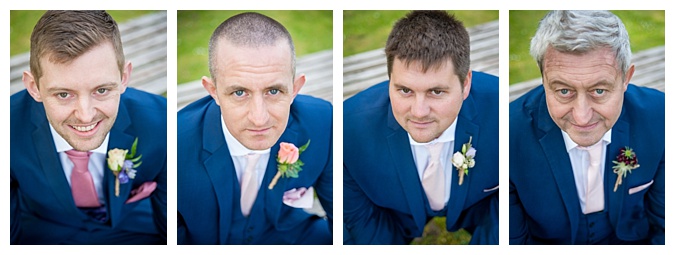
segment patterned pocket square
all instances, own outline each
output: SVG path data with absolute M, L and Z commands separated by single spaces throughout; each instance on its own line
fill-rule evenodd
M 306 188 L 302 187 L 298 189 L 294 188 L 285 192 L 283 198 L 283 203 L 291 207 L 298 208 L 306 208 L 304 209 L 312 208 L 313 204 L 313 196 L 314 192 L 313 187 Z
M 150 196 L 157 186 L 157 182 L 145 182 L 140 186 L 136 189 L 132 190 L 130 193 L 131 197 L 125 202 L 127 204 L 135 202 Z

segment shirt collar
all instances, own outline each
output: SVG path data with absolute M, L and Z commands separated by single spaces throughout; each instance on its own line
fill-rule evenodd
M 443 142 L 451 142 L 455 140 L 455 133 L 457 121 L 457 117 L 455 119 L 449 127 L 437 138 L 427 143 L 421 143 L 417 142 L 411 137 L 409 133 L 408 132 L 409 141 L 411 145 L 423 145 L 436 143 Z
M 57 153 L 63 152 L 74 149 L 60 134 L 59 135 L 50 123 L 49 125 L 50 129 L 56 149 Z M 108 133 L 105 138 L 101 145 L 97 148 L 93 150 L 91 150 L 91 152 L 96 153 L 106 154 L 109 140 L 109 137 L 110 133 Z
M 574 142 L 566 132 L 561 129 L 567 152 L 571 152 L 570 151 L 578 146 L 578 144 Z M 606 145 L 607 144 L 611 143 L 611 133 L 612 129 L 609 129 L 603 136 L 600 141 L 606 141 Z
M 221 114 L 221 119 L 222 127 L 226 142 L 231 156 L 242 156 L 247 155 L 253 153 L 262 154 L 266 154 L 270 152 L 270 148 L 263 150 L 251 150 L 247 148 L 242 144 L 229 132 Z

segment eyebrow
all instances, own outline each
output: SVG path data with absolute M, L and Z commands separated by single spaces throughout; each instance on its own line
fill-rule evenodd
M 74 90 L 68 87 L 54 87 L 47 89 L 48 94 L 49 93 L 53 93 L 59 91 L 72 91 Z M 94 87 L 94 90 L 103 87 L 113 86 L 117 87 L 118 85 L 118 83 L 114 82 L 107 82 L 98 85 Z
M 244 91 L 250 91 L 250 89 L 240 85 L 231 85 L 233 86 L 226 87 L 225 92 L 227 93 L 231 93 L 231 92 L 243 90 Z M 264 88 L 265 90 L 269 90 L 274 89 L 284 92 L 288 91 L 287 86 L 280 84 L 274 84 Z
M 447 85 L 438 85 L 427 89 L 426 91 L 441 90 L 448 90 L 449 88 L 449 86 Z M 411 89 L 408 87 L 403 85 L 397 84 L 391 84 L 397 89 Z
M 548 87 L 552 89 L 556 87 L 556 85 L 560 85 L 568 87 L 575 87 L 565 82 L 557 79 L 552 81 L 551 80 L 548 84 Z M 603 79 L 595 83 L 588 87 L 589 89 L 592 88 L 600 86 L 608 86 L 612 87 L 613 84 L 607 80 Z

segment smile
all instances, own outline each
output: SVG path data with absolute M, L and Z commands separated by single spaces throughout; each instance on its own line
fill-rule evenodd
M 80 127 L 78 126 L 70 126 L 77 130 L 82 132 L 86 132 L 91 130 L 97 125 L 95 124 L 97 123 L 93 124 L 89 126 Z

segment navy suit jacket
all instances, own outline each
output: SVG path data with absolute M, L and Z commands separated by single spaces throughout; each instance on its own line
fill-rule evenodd
M 388 91 L 388 80 L 361 92 L 344 102 L 344 227 L 344 243 L 349 244 L 407 244 L 415 237 L 422 236 L 425 224 L 431 219 L 426 213 L 427 202 L 414 161 L 407 132 L 400 126 L 393 116 Z M 498 158 L 498 77 L 474 71 L 471 90 L 458 115 L 453 153 L 461 150 L 461 146 L 472 138 L 472 144 L 477 151 L 475 167 L 471 168 L 462 185 L 458 184 L 457 170 L 453 170 L 451 195 L 447 205 L 446 223 L 448 231 L 455 231 L 462 227 L 474 232 L 472 243 L 498 243 L 498 177 L 499 173 Z
M 580 217 L 582 213 L 577 193 L 571 165 L 560 128 L 552 121 L 547 108 L 543 86 L 539 86 L 510 104 L 510 240 L 510 244 L 572 244 L 576 238 Z M 608 213 L 613 231 L 619 239 L 627 241 L 646 240 L 652 243 L 664 243 L 665 214 L 664 139 L 665 98 L 663 93 L 650 88 L 640 87 L 630 84 L 624 95 L 623 107 L 619 118 L 612 128 L 611 142 L 607 147 L 604 174 L 605 209 Z M 613 191 L 617 176 L 611 169 L 620 149 L 627 146 L 631 147 L 637 155 L 640 167 L 628 174 L 616 191 Z M 648 187 L 634 193 L 629 190 L 643 185 Z
M 233 216 L 233 203 L 240 200 L 231 192 L 237 183 L 234 173 L 235 169 L 223 134 L 220 108 L 209 95 L 178 111 L 178 199 L 178 244 L 227 244 Z M 261 187 L 259 192 L 265 192 L 265 201 L 256 201 L 255 204 L 264 203 L 264 212 L 266 220 L 260 220 L 253 223 L 261 225 L 268 221 L 278 231 L 286 231 L 298 226 L 313 217 L 302 209 L 286 206 L 282 201 L 283 193 L 289 189 L 313 186 L 330 223 L 332 229 L 332 186 L 333 182 L 332 159 L 332 106 L 329 102 L 304 95 L 297 95 L 292 104 L 286 129 L 275 145 L 271 147 L 270 157 Z M 280 178 L 272 191 L 267 188 L 277 171 L 276 155 L 278 154 L 280 142 L 289 142 L 299 146 L 304 145 L 308 140 L 312 140 L 300 157 L 304 164 L 297 178 Z M 254 226 L 258 229 L 267 226 Z
M 132 239 L 125 233 L 135 233 L 140 235 L 155 236 L 166 244 L 166 176 L 167 172 L 166 159 L 166 98 L 154 95 L 128 87 L 121 97 L 117 118 L 110 132 L 108 150 L 116 148 L 130 149 L 134 139 L 138 138 L 137 155 L 141 153 L 143 164 L 138 167 L 136 177 L 125 184 L 120 184 L 119 198 L 114 195 L 114 176 L 105 163 L 104 178 L 105 202 L 109 220 L 105 225 L 91 222 L 88 216 L 76 207 L 52 137 L 43 104 L 37 102 L 24 90 L 11 96 L 11 149 L 10 164 L 11 186 L 11 243 L 29 244 L 90 243 L 101 243 L 108 244 L 145 242 L 143 238 Z M 149 197 L 136 202 L 125 204 L 130 195 L 130 191 L 149 181 L 157 182 L 157 188 Z

